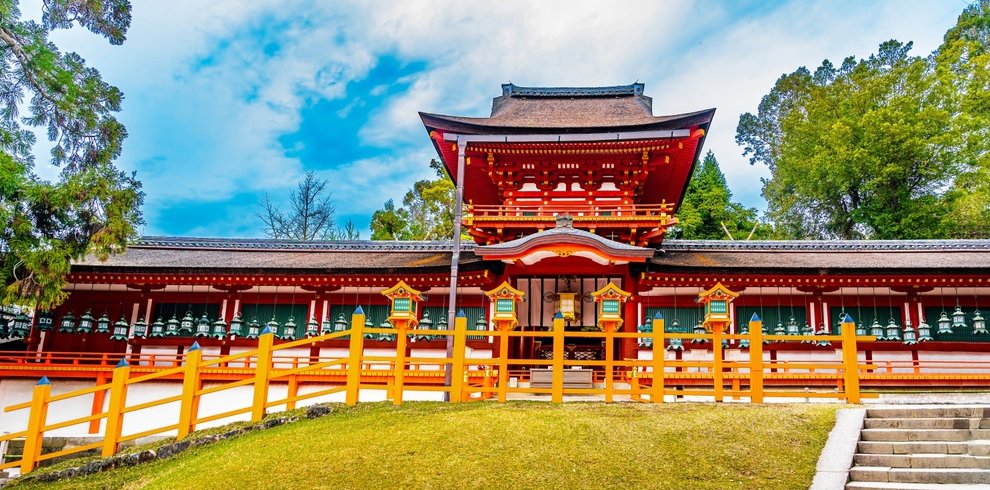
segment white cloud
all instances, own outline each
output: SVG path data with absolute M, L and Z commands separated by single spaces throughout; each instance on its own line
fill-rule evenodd
M 424 63 L 425 70 L 407 76 L 410 89 L 391 97 L 356 135 L 327 128 L 328 141 L 353 138 L 382 152 L 321 171 L 334 183 L 340 214 L 371 213 L 388 197 L 399 198 L 414 180 L 430 176 L 425 163 L 435 155 L 416 113 L 420 111 L 485 116 L 503 81 L 532 85 L 607 85 L 644 81 L 658 115 L 718 107 L 707 145 L 716 152 L 737 197 L 752 205 L 759 205 L 759 178 L 766 169 L 749 167 L 733 140 L 739 113 L 752 111 L 779 75 L 802 65 L 816 66 L 825 57 L 837 60 L 848 54 L 869 55 L 885 39 L 915 40 L 919 54 L 935 48 L 963 5 L 920 1 L 792 3 L 754 6 L 749 12 L 737 5 L 672 1 L 611 4 L 590 1 L 554 2 L 510 1 L 481 3 L 450 0 L 425 3 L 400 0 L 336 2 L 302 6 L 273 2 L 183 1 L 134 3 L 134 21 L 124 47 L 110 47 L 102 39 L 79 29 L 58 34 L 55 41 L 79 51 L 112 83 L 122 87 L 127 97 L 122 118 L 131 133 L 120 165 L 138 170 L 148 193 L 149 232 L 158 232 L 163 225 L 154 210 L 175 201 L 224 203 L 238 193 L 285 192 L 304 170 L 301 161 L 287 156 L 278 138 L 299 130 L 302 111 L 318 99 L 347 98 L 347 82 L 364 78 L 383 55 Z M 248 214 L 241 208 L 212 216 L 201 231 L 217 234 L 251 233 L 250 223 L 231 216 Z M 338 112 L 347 116 L 350 105 Z

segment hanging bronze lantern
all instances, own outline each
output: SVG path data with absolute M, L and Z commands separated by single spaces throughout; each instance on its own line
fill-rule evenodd
M 241 313 L 237 312 L 232 319 L 230 323 L 230 329 L 229 334 L 234 338 L 244 336 L 244 322 Z
M 150 338 L 163 338 L 166 334 L 166 326 L 163 321 L 161 316 L 158 316 L 151 326 L 150 333 Z
M 96 328 L 95 333 L 102 334 L 111 334 L 110 319 L 105 311 L 99 318 L 96 322 Z
M 130 327 L 123 315 L 121 315 L 120 319 L 114 323 L 112 333 L 110 337 L 111 340 L 120 341 L 127 341 L 130 333 Z
M 140 317 L 137 322 L 135 322 L 131 331 L 131 339 L 137 338 L 144 339 L 148 334 L 148 325 L 145 320 L 144 317 Z

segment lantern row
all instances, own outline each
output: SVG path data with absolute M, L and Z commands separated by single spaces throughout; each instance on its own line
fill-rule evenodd
M 856 325 L 856 336 L 872 335 L 879 341 L 902 341 L 906 346 L 926 341 L 933 341 L 932 327 L 923 320 L 915 330 L 909 319 L 902 329 L 891 317 L 885 327 L 876 318 L 869 329 L 861 322 Z M 958 331 L 968 329 L 965 312 L 958 305 L 951 316 L 943 310 L 937 322 L 937 335 L 950 335 Z M 779 321 L 771 333 L 774 335 L 826 335 L 824 328 L 815 330 L 807 323 L 802 328 L 792 315 L 786 325 Z M 975 310 L 972 319 L 972 334 L 977 335 L 987 334 L 986 321 L 979 310 Z M 676 318 L 664 330 L 673 333 L 687 333 L 687 328 L 682 328 Z M 647 318 L 643 325 L 637 326 L 637 332 L 650 335 L 653 331 L 652 319 Z M 671 338 L 666 350 L 684 350 L 683 339 Z M 639 345 L 643 348 L 652 348 L 652 337 L 640 337 Z M 706 330 L 700 321 L 691 329 L 693 334 L 705 334 Z M 739 335 L 749 335 L 749 323 L 743 323 L 739 331 Z M 739 348 L 747 348 L 750 344 L 746 338 L 739 341 Z M 763 334 L 771 334 L 769 325 L 763 324 Z M 705 339 L 692 339 L 690 343 L 705 343 Z M 831 344 L 827 341 L 818 341 L 816 345 L 827 346 Z M 662 314 L 657 312 L 656 319 L 663 319 Z M 845 316 L 844 312 L 839 315 L 840 319 Z M 723 345 L 727 345 L 727 341 L 723 339 Z M 772 341 L 764 340 L 768 345 Z M 801 343 L 811 343 L 809 340 Z

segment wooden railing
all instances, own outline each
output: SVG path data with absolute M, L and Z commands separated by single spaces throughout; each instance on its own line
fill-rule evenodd
M 641 221 L 661 221 L 669 219 L 673 216 L 673 206 L 668 204 L 638 204 L 598 203 L 592 204 L 576 203 L 572 204 L 562 203 L 545 204 L 481 205 L 469 206 L 466 220 L 481 221 L 552 221 L 559 215 L 570 215 L 576 224 L 583 222 L 614 222 Z
M 275 345 L 271 332 L 261 335 L 257 349 L 231 355 L 206 358 L 196 344 L 174 360 L 174 367 L 160 367 L 150 372 L 133 371 L 127 355 L 115 365 L 110 382 L 53 396 L 47 377 L 38 382 L 30 401 L 6 407 L 6 411 L 29 410 L 26 429 L 0 437 L 0 442 L 18 438 L 26 440 L 21 460 L 0 464 L 0 469 L 19 467 L 22 473 L 30 472 L 42 461 L 98 448 L 104 457 L 117 453 L 121 443 L 148 436 L 172 434 L 181 441 L 200 424 L 249 414 L 250 420 L 258 422 L 274 407 L 294 408 L 299 401 L 340 393 L 348 405 L 359 403 L 362 390 L 384 390 L 395 405 L 402 404 L 405 390 L 447 393 L 452 403 L 496 397 L 502 403 L 511 394 L 547 394 L 552 402 L 561 403 L 565 395 L 601 395 L 607 403 L 624 394 L 633 400 L 663 403 L 665 395 L 699 395 L 722 401 L 726 396 L 747 397 L 752 403 L 762 403 L 766 397 L 824 397 L 857 404 L 861 399 L 860 380 L 876 373 L 904 368 L 901 364 L 859 362 L 857 342 L 876 340 L 870 336 L 856 336 L 853 323 L 842 323 L 842 335 L 763 335 L 761 321 L 750 322 L 748 335 L 715 332 L 706 334 L 665 333 L 663 319 L 656 319 L 653 332 L 566 332 L 563 318 L 554 319 L 552 331 L 485 331 L 501 345 L 495 358 L 466 358 L 468 333 L 466 317 L 459 313 L 451 330 L 401 330 L 364 327 L 365 315 L 359 310 L 353 315 L 350 330 Z M 366 333 L 409 335 L 453 337 L 452 357 L 407 357 L 404 342 L 396 342 L 395 355 L 365 355 L 363 338 Z M 783 342 L 828 341 L 840 344 L 842 359 L 805 362 L 764 360 L 763 341 Z M 102 441 L 46 454 L 40 452 L 45 433 L 81 424 L 104 423 Z M 55 422 L 49 420 L 50 404 L 98 393 L 109 394 L 108 406 L 89 415 Z M 350 339 L 347 357 L 288 358 L 296 360 L 281 365 L 279 351 L 344 337 Z M 132 433 L 123 433 L 124 419 L 140 411 L 177 402 L 178 412 L 161 426 Z M 202 397 L 240 387 L 252 387 L 251 401 L 222 412 L 203 415 L 198 408 Z M 667 360 L 663 354 L 664 341 L 674 338 L 711 342 L 712 358 L 701 360 Z M 142 383 L 181 377 L 181 393 L 135 404 L 128 402 L 128 389 Z M 553 359 L 511 359 L 507 347 L 512 339 L 523 337 L 551 338 L 553 345 Z M 571 338 L 600 339 L 604 344 L 605 360 L 566 360 L 564 343 Z M 613 359 L 615 340 L 650 338 L 658 349 L 652 359 Z M 301 374 L 325 379 L 324 388 L 302 394 L 291 388 L 283 398 L 271 400 L 268 391 L 273 382 L 290 382 Z M 527 378 L 525 367 L 551 367 L 552 377 L 549 388 L 509 384 L 509 377 Z M 594 385 L 590 387 L 564 387 L 564 371 L 573 367 L 592 368 Z M 245 371 L 239 378 L 203 388 L 204 373 L 240 365 Z M 749 340 L 748 360 L 723 360 L 722 340 Z M 765 391 L 765 382 L 788 379 L 801 388 Z M 442 379 L 446 368 L 452 373 L 450 385 L 424 381 L 428 378 Z M 811 390 L 811 380 L 831 383 L 829 390 Z M 153 361 L 150 356 L 143 356 L 140 362 Z

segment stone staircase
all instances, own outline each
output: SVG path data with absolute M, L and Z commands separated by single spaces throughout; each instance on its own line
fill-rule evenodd
M 990 489 L 990 406 L 984 407 L 963 406 L 913 407 L 868 408 L 846 490 L 917 489 Z

